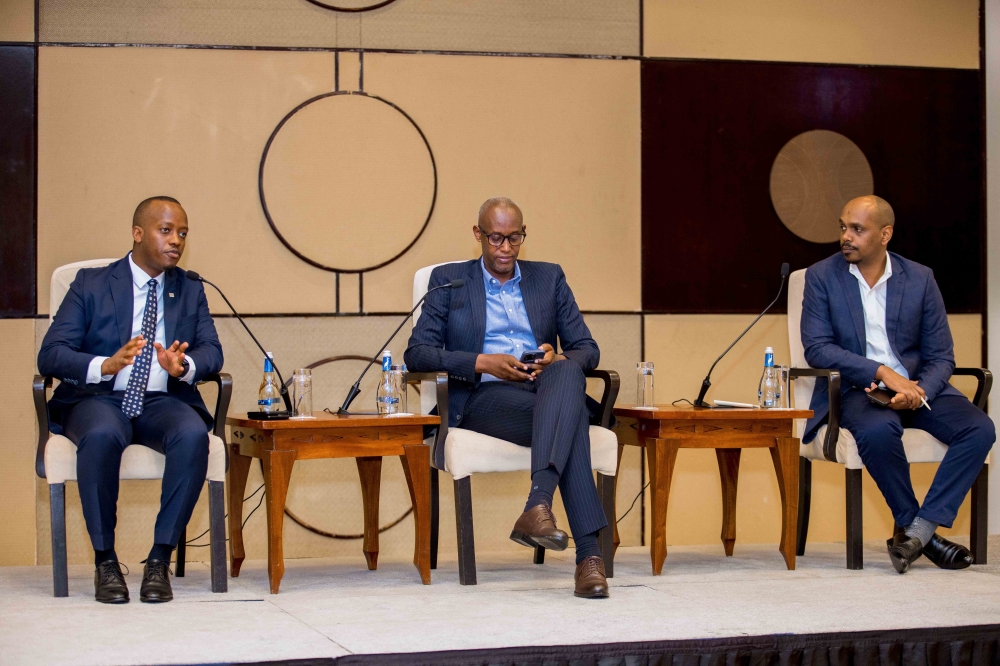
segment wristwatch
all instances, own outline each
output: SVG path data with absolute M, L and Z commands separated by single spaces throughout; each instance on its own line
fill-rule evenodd
M 182 373 L 179 377 L 184 377 L 188 373 L 190 368 L 190 364 L 186 357 L 181 361 Z

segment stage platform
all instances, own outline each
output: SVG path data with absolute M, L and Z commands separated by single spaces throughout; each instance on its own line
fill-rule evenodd
M 726 559 L 721 547 L 671 547 L 662 577 L 652 577 L 647 548 L 620 548 L 609 600 L 583 600 L 572 597 L 573 551 L 549 555 L 544 565 L 533 565 L 527 548 L 522 556 L 479 554 L 479 586 L 460 587 L 455 561 L 442 562 L 430 586 L 423 586 L 410 562 L 380 562 L 379 571 L 365 571 L 362 554 L 346 560 L 288 560 L 280 594 L 269 595 L 264 561 L 247 561 L 227 594 L 211 594 L 207 565 L 189 564 L 187 577 L 174 580 L 175 601 L 158 606 L 138 603 L 141 564 L 129 563 L 131 604 L 107 607 L 93 601 L 92 568 L 78 565 L 70 568 L 70 598 L 53 599 L 49 566 L 0 568 L 0 664 L 166 664 L 274 662 L 309 660 L 301 663 L 560 663 L 559 652 L 591 664 L 600 644 L 711 639 L 690 646 L 754 645 L 754 636 L 870 632 L 877 648 L 882 630 L 919 629 L 898 636 L 932 636 L 929 628 L 1000 624 L 1000 536 L 990 541 L 990 564 L 956 572 L 941 571 L 922 558 L 905 577 L 894 573 L 882 542 L 866 543 L 864 571 L 844 570 L 844 544 L 812 544 L 795 571 L 787 571 L 775 545 L 737 545 L 734 557 Z M 997 626 L 954 636 L 992 633 L 991 648 L 976 647 L 978 657 L 963 661 L 953 647 L 946 663 L 996 663 Z M 481 652 L 368 658 L 361 655 L 434 652 L 477 649 Z M 608 657 L 600 663 L 663 663 L 657 659 L 633 661 Z M 537 646 L 578 646 L 540 651 Z M 916 661 L 927 664 L 941 662 L 926 656 Z M 876 663 L 887 664 L 876 649 Z M 825 657 L 812 663 L 834 663 Z M 614 654 L 630 654 L 627 646 Z

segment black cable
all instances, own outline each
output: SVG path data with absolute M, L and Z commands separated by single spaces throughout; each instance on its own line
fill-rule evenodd
M 185 546 L 191 546 L 193 542 L 206 535 L 212 529 L 209 528 L 199 535 L 185 542 Z M 250 495 L 243 500 L 244 503 L 249 500 L 261 490 L 264 486 L 263 484 Z M 224 520 L 229 517 L 227 512 L 224 516 Z M 198 545 L 193 547 L 199 547 Z
M 634 499 L 629 508 L 621 517 L 616 520 L 616 524 L 620 523 L 628 514 L 632 509 L 639 498 L 643 493 L 649 486 L 651 482 L 648 482 L 639 492 Z
M 690 405 L 694 406 L 692 402 L 688 399 L 684 398 L 681 398 L 672 402 L 671 405 L 675 405 L 680 402 L 685 402 L 689 404 Z

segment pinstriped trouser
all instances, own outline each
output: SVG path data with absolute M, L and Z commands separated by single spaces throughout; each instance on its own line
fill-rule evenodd
M 598 531 L 608 525 L 592 473 L 589 433 L 590 413 L 587 405 L 586 380 L 582 369 L 572 360 L 557 361 L 544 370 L 534 382 L 483 382 L 470 396 L 465 406 L 460 427 L 532 448 L 532 472 L 551 466 L 560 474 L 559 486 L 572 534 L 580 536 Z

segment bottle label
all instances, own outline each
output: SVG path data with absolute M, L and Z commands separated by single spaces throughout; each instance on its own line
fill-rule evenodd
M 269 373 L 274 371 L 273 364 L 272 360 L 269 358 L 265 358 L 264 371 L 265 373 Z
M 396 397 L 386 396 L 377 396 L 377 402 L 388 404 L 398 404 L 400 399 Z
M 774 362 L 773 353 L 765 353 L 765 357 L 764 364 L 765 367 L 774 367 Z
M 385 354 L 382 358 L 382 372 L 386 372 L 390 371 L 391 367 L 391 354 Z
M 258 400 L 258 405 L 262 407 L 266 407 L 280 403 L 280 399 L 276 397 L 271 398 L 261 399 Z

